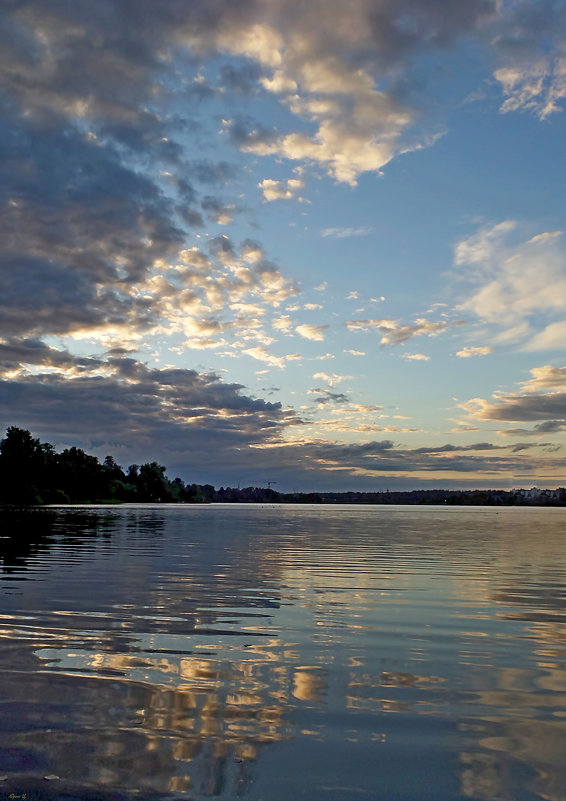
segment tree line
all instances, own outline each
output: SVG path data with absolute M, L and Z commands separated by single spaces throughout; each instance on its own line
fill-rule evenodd
M 210 484 L 185 484 L 179 476 L 170 481 L 166 475 L 166 467 L 154 461 L 139 465 L 134 463 L 124 470 L 110 454 L 102 461 L 77 447 L 67 448 L 58 453 L 51 444 L 42 442 L 27 430 L 11 426 L 0 443 L 0 504 L 21 505 L 81 503 L 108 503 L 131 502 L 156 503 L 265 502 L 280 500 L 282 496 L 269 488 L 248 487 L 241 490 L 221 487 L 218 491 Z
M 50 504 L 92 502 L 173 502 L 193 500 L 200 493 L 188 486 L 179 478 L 169 481 L 165 474 L 166 468 L 154 461 L 140 465 L 132 464 L 125 471 L 110 454 L 101 463 L 97 458 L 76 447 L 67 448 L 58 453 L 51 444 L 42 442 L 26 430 L 11 425 L 0 444 L 0 502 L 6 504 Z
M 0 503 L 22 505 L 78 503 L 160 502 L 171 503 L 269 503 L 406 504 L 503 505 L 566 505 L 566 488 L 553 491 L 540 491 L 533 497 L 520 490 L 418 490 L 394 492 L 350 492 L 280 493 L 268 487 L 223 488 L 217 490 L 213 485 L 185 484 L 179 476 L 170 481 L 165 474 L 166 468 L 154 461 L 140 465 L 132 464 L 125 471 L 110 454 L 102 462 L 75 446 L 57 453 L 51 444 L 42 442 L 26 430 L 11 425 L 0 443 Z

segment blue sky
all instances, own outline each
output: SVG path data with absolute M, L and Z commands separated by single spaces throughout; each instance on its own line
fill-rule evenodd
M 0 325 L 0 408 L 4 425 L 21 425 L 58 447 L 77 445 L 125 464 L 156 459 L 185 480 L 219 485 L 277 482 L 278 489 L 393 489 L 427 487 L 561 486 L 565 484 L 566 378 L 566 246 L 564 234 L 566 55 L 566 9 L 561 1 L 357 0 L 351 3 L 256 0 L 205 2 L 109 0 L 92 5 L 30 0 L 5 4 L 1 13 L 0 101 L 2 105 Z

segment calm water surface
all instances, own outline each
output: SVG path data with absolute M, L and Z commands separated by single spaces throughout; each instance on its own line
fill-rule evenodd
M 23 513 L 4 515 L 0 554 L 0 799 L 26 793 L 27 799 L 244 798 L 253 801 L 399 801 L 475 799 L 494 801 L 565 801 L 566 792 L 566 509 L 309 506 L 161 506 L 40 509 L 32 516 L 34 537 L 22 542 Z

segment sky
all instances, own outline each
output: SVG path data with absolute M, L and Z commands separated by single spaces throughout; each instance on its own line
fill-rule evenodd
M 0 425 L 22 427 L 59 449 L 75 445 L 101 457 L 111 453 L 122 466 L 156 460 L 187 482 L 225 486 L 270 485 L 280 491 L 546 487 L 566 486 L 566 151 L 566 5 L 563 0 L 235 0 L 4 0 L 0 13 Z

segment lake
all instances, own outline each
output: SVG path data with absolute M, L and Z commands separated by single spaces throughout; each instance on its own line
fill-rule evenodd
M 415 801 L 566 799 L 566 509 L 368 506 L 126 505 L 4 511 L 0 544 L 0 799 L 25 795 L 29 799 L 249 799 L 253 801 Z M 26 525 L 33 536 L 21 537 Z

